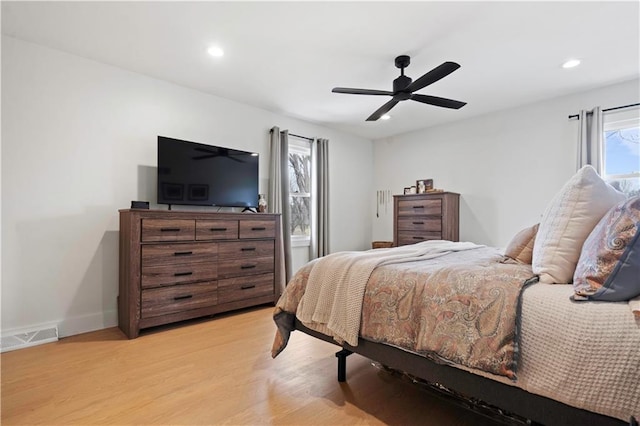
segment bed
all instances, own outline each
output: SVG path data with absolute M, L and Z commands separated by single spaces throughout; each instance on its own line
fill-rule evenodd
M 278 329 L 271 355 L 275 356 L 286 347 L 291 331 L 298 330 L 341 347 L 338 356 L 338 380 L 346 380 L 346 357 L 354 352 L 471 401 L 489 405 L 524 421 L 545 424 L 633 424 L 640 415 L 640 310 L 636 308 L 640 279 L 638 273 L 640 238 L 640 199 L 628 200 L 613 193 L 606 203 L 600 190 L 584 191 L 600 184 L 590 170 L 580 170 L 546 209 L 540 224 L 528 232 L 527 246 L 531 262 L 521 261 L 497 249 L 476 244 L 431 241 L 410 246 L 333 254 L 310 262 L 296 273 L 277 303 L 274 318 Z M 622 252 L 605 272 L 621 278 L 613 283 L 608 277 L 585 289 L 577 274 L 588 275 L 606 263 L 599 258 L 590 263 L 588 256 L 602 256 L 602 251 L 592 249 L 603 241 L 617 241 L 621 235 L 626 238 Z M 579 222 L 582 235 L 568 278 L 548 260 L 549 240 L 556 251 L 551 258 L 567 260 L 557 252 L 577 243 L 568 233 Z M 580 223 L 574 198 L 568 222 L 558 221 L 558 198 L 566 204 L 567 193 L 576 195 L 576 185 L 580 185 L 579 198 L 586 198 L 584 208 L 592 217 L 586 226 Z M 550 227 L 563 230 L 560 238 Z

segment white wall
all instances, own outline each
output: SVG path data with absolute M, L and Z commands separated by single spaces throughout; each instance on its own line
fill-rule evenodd
M 265 192 L 268 184 L 268 130 L 275 125 L 300 135 L 324 137 L 330 139 L 331 221 L 330 246 L 333 251 L 362 249 L 370 246 L 372 223 L 367 214 L 372 183 L 373 150 L 371 141 L 351 136 L 316 125 L 240 104 L 89 60 L 3 36 L 2 47 L 2 332 L 9 335 L 13 330 L 58 325 L 63 336 L 111 326 L 117 324 L 116 299 L 118 291 L 118 209 L 128 208 L 132 199 L 155 201 L 156 136 L 160 135 L 254 151 L 260 154 L 261 192 Z M 294 270 L 307 259 L 305 249 L 296 251 Z M 355 176 L 361 177 L 360 191 L 346 191 Z
M 397 194 L 401 194 L 404 187 L 414 184 L 417 179 L 433 178 L 435 187 L 461 194 L 460 217 L 460 239 L 500 247 L 505 246 L 516 232 L 525 227 L 537 223 L 546 205 L 576 169 L 577 120 L 569 120 L 568 116 L 599 105 L 604 108 L 636 103 L 640 100 L 640 84 L 638 79 L 611 86 L 481 116 L 374 142 L 375 188 L 389 187 Z M 393 231 L 391 215 L 375 219 L 374 212 L 373 239 L 378 240 L 392 240 Z

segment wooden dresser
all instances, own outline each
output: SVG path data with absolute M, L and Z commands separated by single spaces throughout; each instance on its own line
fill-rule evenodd
M 141 329 L 266 303 L 275 303 L 280 295 L 281 262 L 280 215 L 270 214 L 190 212 L 128 209 L 120 211 L 120 260 L 118 308 L 119 328 L 130 338 L 137 337 Z
M 416 243 L 422 241 L 440 239 L 455 241 L 459 241 L 459 194 L 447 192 L 422 194 L 400 195 L 394 195 L 394 246 L 399 246 Z

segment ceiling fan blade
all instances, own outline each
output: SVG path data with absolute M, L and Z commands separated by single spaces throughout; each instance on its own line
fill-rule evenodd
M 365 95 L 389 95 L 389 96 L 393 95 L 393 92 L 387 91 L 377 90 L 365 89 L 347 88 L 337 87 L 332 89 L 332 93 L 354 94 Z
M 195 147 L 197 148 L 192 148 L 196 151 L 208 153 L 213 154 L 217 154 L 218 150 L 215 148 L 211 149 L 205 148 Z
M 444 98 L 426 95 L 416 94 L 412 94 L 410 99 L 416 101 L 423 103 L 446 108 L 454 109 L 458 109 L 466 105 L 466 102 L 463 102 L 455 100 Z
M 386 103 L 372 114 L 372 115 L 367 118 L 366 121 L 374 121 L 378 120 L 381 116 L 385 114 L 393 108 L 399 101 L 392 99 L 392 100 Z
M 445 77 L 459 68 L 460 68 L 460 65 L 454 62 L 444 62 L 444 63 L 433 69 L 414 81 L 408 86 L 407 91 L 414 92 L 423 88 Z

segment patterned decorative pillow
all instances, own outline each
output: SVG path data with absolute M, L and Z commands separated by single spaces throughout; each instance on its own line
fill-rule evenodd
M 640 197 L 634 197 L 617 205 L 608 212 L 596 226 L 585 242 L 582 250 L 574 276 L 574 300 L 627 301 L 640 295 Z
M 570 283 L 574 274 L 577 262 L 580 255 L 583 243 L 596 225 L 609 209 L 625 199 L 624 195 L 602 180 L 592 166 L 588 165 L 581 168 L 563 187 L 547 207 L 540 223 L 533 250 L 532 266 L 533 272 L 539 276 L 542 283 Z
M 537 224 L 519 231 L 512 239 L 505 250 L 505 256 L 516 261 L 516 262 L 524 264 L 531 264 L 534 244 L 539 225 Z

